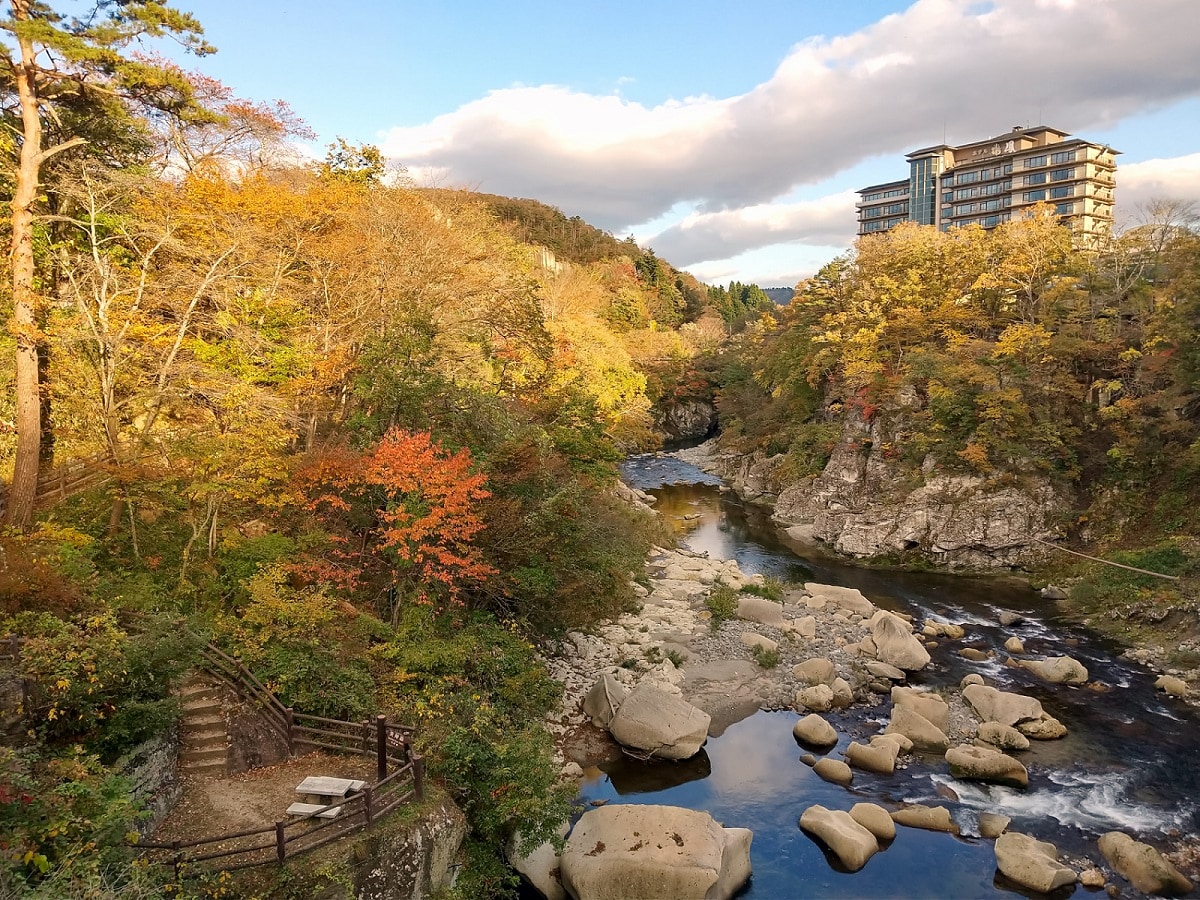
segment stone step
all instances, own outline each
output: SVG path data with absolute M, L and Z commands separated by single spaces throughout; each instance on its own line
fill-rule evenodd
M 190 712 L 183 717 L 180 723 L 181 730 L 185 733 L 196 730 L 203 730 L 214 727 L 226 728 L 225 717 L 220 712 L 204 713 L 196 713 Z
M 228 747 L 228 736 L 223 728 L 204 732 L 193 733 L 186 736 L 183 741 L 185 750 L 200 749 L 209 749 L 219 747 Z
M 219 693 L 220 689 L 217 685 L 207 682 L 201 681 L 190 681 L 185 683 L 178 689 L 177 693 L 180 698 L 185 699 L 201 695 L 215 695 Z
M 203 762 L 181 763 L 180 768 L 182 772 L 190 776 L 213 777 L 218 777 L 226 774 L 226 762 L 223 760 L 210 762 Z
M 223 743 L 221 746 L 184 750 L 180 756 L 181 764 L 185 766 L 195 763 L 215 763 L 219 762 L 223 765 L 227 758 L 227 748 Z
M 186 717 L 201 716 L 206 715 L 219 714 L 223 708 L 219 699 L 202 698 L 200 699 L 190 700 L 184 701 L 181 705 L 183 711 Z

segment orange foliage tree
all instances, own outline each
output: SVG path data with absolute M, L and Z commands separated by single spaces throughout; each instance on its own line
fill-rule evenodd
M 395 623 L 406 600 L 423 604 L 461 605 L 463 590 L 495 573 L 472 541 L 483 525 L 475 507 L 489 496 L 484 475 L 472 472 L 473 461 L 467 449 L 450 454 L 426 432 L 410 432 L 394 427 L 366 453 L 335 452 L 323 455 L 298 475 L 308 498 L 307 506 L 323 520 L 339 546 L 325 562 L 309 568 L 309 575 L 346 585 L 365 582 L 382 570 L 387 577 L 391 619 Z

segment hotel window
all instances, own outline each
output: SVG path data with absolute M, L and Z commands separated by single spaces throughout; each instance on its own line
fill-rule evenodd
M 1046 196 L 1045 190 L 1039 190 L 1026 192 L 1021 196 L 1024 202 L 1034 202 L 1044 200 Z
M 1068 215 L 1073 213 L 1075 204 L 1072 202 L 1067 202 L 1063 203 L 1056 204 L 1055 210 L 1056 214 L 1063 215 Z
M 874 208 L 864 209 L 862 214 L 864 218 L 875 218 L 880 216 L 882 211 L 881 208 Z
M 975 211 L 978 205 L 974 203 L 969 203 L 967 204 L 963 204 L 955 207 L 955 215 L 959 216 L 971 213 Z
M 998 199 L 993 199 L 982 202 L 979 206 L 981 210 L 988 211 L 1001 209 L 1001 201 Z
M 1051 174 L 1051 181 L 1059 181 L 1068 180 L 1074 177 L 1074 168 L 1061 169 L 1053 170 Z
M 1023 161 L 1023 166 L 1026 168 L 1031 168 L 1043 166 L 1046 164 L 1046 156 L 1044 155 L 1028 158 Z
M 1054 164 L 1058 164 L 1075 161 L 1076 157 L 1076 153 L 1075 149 L 1070 151 L 1063 151 L 1052 154 L 1051 161 Z
M 1046 182 L 1046 173 L 1035 173 L 1037 174 L 1027 175 L 1023 177 L 1023 184 L 1027 186 L 1032 185 L 1042 184 Z
M 953 201 L 954 197 L 953 191 L 944 191 L 942 197 L 943 203 L 948 203 Z
M 873 222 L 864 223 L 863 228 L 864 233 L 879 231 L 884 229 L 885 223 L 881 221 Z
M 979 180 L 980 173 L 977 171 L 971 172 L 961 173 L 956 176 L 955 183 L 961 185 L 975 182 Z
M 985 228 L 989 227 L 993 227 L 999 224 L 1000 216 L 996 215 L 991 215 L 982 219 L 981 223 Z
M 976 187 L 970 187 L 957 190 L 955 193 L 954 199 L 959 200 L 969 199 L 978 196 L 980 188 Z
M 1066 185 L 1064 186 L 1058 186 L 1051 188 L 1049 196 L 1054 199 L 1073 196 L 1074 192 L 1074 185 Z

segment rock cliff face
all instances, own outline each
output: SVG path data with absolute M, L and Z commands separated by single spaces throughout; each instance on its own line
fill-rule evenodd
M 669 441 L 695 440 L 707 437 L 713 433 L 717 422 L 717 411 L 711 403 L 701 400 L 692 399 L 675 402 L 664 409 L 655 408 L 654 413 L 656 429 Z
M 774 518 L 797 540 L 822 542 L 842 554 L 862 559 L 914 550 L 945 566 L 984 569 L 1014 566 L 1041 552 L 1031 537 L 1050 539 L 1052 522 L 1070 508 L 1068 499 L 1045 477 L 1031 474 L 998 478 L 938 471 L 929 459 L 917 474 L 901 465 L 894 451 L 895 442 L 878 422 L 868 424 L 849 417 L 829 461 L 820 475 L 785 484 L 780 471 L 784 456 L 726 454 L 712 442 L 678 453 L 681 457 L 725 479 L 742 497 L 774 506 Z

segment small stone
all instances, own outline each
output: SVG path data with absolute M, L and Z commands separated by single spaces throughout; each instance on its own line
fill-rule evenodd
M 974 647 L 967 647 L 959 650 L 959 655 L 966 659 L 971 661 L 982 662 L 990 659 L 990 654 Z
M 1025 650 L 1022 641 L 1017 636 L 1012 636 L 1007 639 L 1004 644 L 1005 650 L 1010 653 L 1019 654 L 1024 654 Z
M 1024 617 L 1017 613 L 1007 610 L 1000 610 L 997 617 L 998 621 L 1002 626 L 1007 627 L 1024 622 Z
M 766 637 L 753 632 L 743 632 L 740 638 L 742 645 L 749 649 L 761 648 L 762 651 L 770 653 L 778 650 L 778 646 L 777 642 Z
M 1054 585 L 1048 585 L 1039 592 L 1042 598 L 1055 601 L 1067 600 L 1068 596 L 1067 592 L 1063 589 Z
M 980 813 L 979 818 L 979 826 L 980 836 L 986 839 L 996 839 L 1006 830 L 1011 822 L 1011 817 L 994 813 Z
M 831 684 L 836 676 L 836 670 L 833 663 L 829 659 L 821 657 L 816 657 L 807 660 L 793 667 L 792 674 L 798 680 L 808 685 L 825 684 Z
M 970 673 L 963 678 L 960 682 L 960 690 L 971 685 L 984 685 L 985 683 L 983 676 L 977 673 Z
M 882 807 L 872 803 L 860 802 L 851 807 L 849 814 L 853 819 L 873 834 L 880 841 L 892 841 L 895 837 L 895 824 L 888 812 Z
M 871 660 L 866 663 L 866 669 L 871 675 L 893 681 L 902 682 L 906 680 L 906 673 L 897 667 L 875 660 Z
M 1093 889 L 1098 889 L 1104 887 L 1106 879 L 1102 870 L 1096 868 L 1093 868 L 1082 871 L 1079 875 L 1079 881 L 1085 887 Z
M 815 712 L 825 712 L 832 708 L 834 697 L 834 693 L 831 687 L 825 684 L 816 684 L 797 693 L 796 698 L 797 705 Z
M 1155 682 L 1154 687 L 1165 692 L 1171 696 L 1181 698 L 1186 697 L 1190 693 L 1186 682 L 1176 676 L 1168 675 L 1162 675 Z
M 914 804 L 891 812 L 891 818 L 897 823 L 909 827 L 951 833 L 958 833 L 958 827 L 953 821 L 948 810 L 944 807 L 930 807 L 918 804 Z

